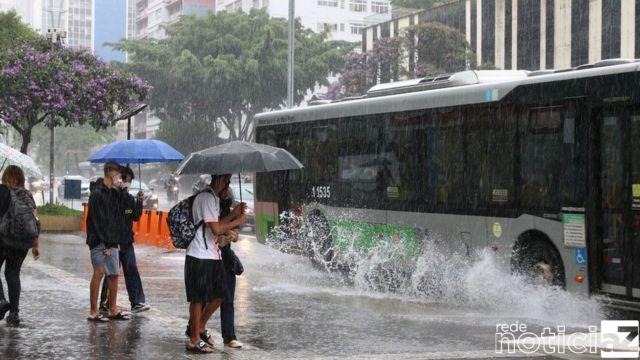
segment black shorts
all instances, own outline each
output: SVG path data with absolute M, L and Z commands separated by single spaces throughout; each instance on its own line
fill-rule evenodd
M 216 299 L 224 299 L 227 295 L 226 273 L 223 264 L 221 260 L 205 259 L 201 259 L 190 256 L 186 256 L 184 273 L 185 277 L 185 283 L 187 302 L 210 302 Z

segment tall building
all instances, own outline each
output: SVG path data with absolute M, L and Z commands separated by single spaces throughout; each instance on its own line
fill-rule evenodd
M 14 10 L 21 18 L 24 23 L 34 29 L 40 29 L 42 24 L 42 17 L 41 13 L 42 9 L 42 0 L 0 0 L 0 11 L 5 11 Z
M 138 39 L 151 38 L 161 39 L 166 36 L 164 27 L 172 24 L 178 21 L 181 15 L 186 14 L 203 15 L 209 12 L 215 11 L 215 0 L 136 0 L 136 30 Z
M 109 43 L 114 43 L 126 38 L 127 34 L 128 19 L 127 15 L 128 7 L 127 0 L 95 0 L 95 14 L 93 32 L 94 36 L 93 47 L 95 55 L 105 61 L 117 61 L 124 62 L 126 58 L 124 52 L 116 50 L 104 44 Z
M 331 33 L 331 39 L 355 42 L 361 41 L 363 28 L 371 24 L 391 20 L 391 6 L 389 0 L 295 0 L 295 16 L 300 19 L 303 26 L 318 32 L 328 29 Z M 289 0 L 219 0 L 216 11 L 234 11 L 241 10 L 247 12 L 254 8 L 265 8 L 272 17 L 288 18 L 288 8 Z
M 362 51 L 368 51 L 379 38 L 398 36 L 408 27 L 414 24 L 436 21 L 455 28 L 464 34 L 474 53 L 478 64 L 492 64 L 501 69 L 523 69 L 530 70 L 567 68 L 611 58 L 640 58 L 640 0 L 460 0 L 432 9 L 401 17 L 365 28 L 362 38 Z

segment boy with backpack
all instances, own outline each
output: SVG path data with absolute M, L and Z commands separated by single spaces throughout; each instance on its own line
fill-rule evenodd
M 6 168 L 2 177 L 2 185 L 0 185 L 0 267 L 6 262 L 5 275 L 8 291 L 9 301 L 5 300 L 4 292 L 0 281 L 0 321 L 4 318 L 7 312 L 11 312 L 6 320 L 9 325 L 16 326 L 20 324 L 19 309 L 19 299 L 21 290 L 20 277 L 21 267 L 30 247 L 35 260 L 39 259 L 40 253 L 38 237 L 40 230 L 40 225 L 35 212 L 35 203 L 30 192 L 25 189 L 25 175 L 19 167 L 11 165 Z
M 187 350 L 199 353 L 213 353 L 213 340 L 206 328 L 206 324 L 211 316 L 217 309 L 227 295 L 226 277 L 220 254 L 217 237 L 225 232 L 242 225 L 246 222 L 246 215 L 241 214 L 242 207 L 238 207 L 233 216 L 223 220 L 219 220 L 220 214 L 219 199 L 217 195 L 230 183 L 230 175 L 213 175 L 210 187 L 176 205 L 169 213 L 168 222 L 175 246 L 187 249 L 186 254 L 184 276 L 190 318 L 186 333 L 189 338 Z M 190 229 L 186 238 L 184 231 L 179 229 Z

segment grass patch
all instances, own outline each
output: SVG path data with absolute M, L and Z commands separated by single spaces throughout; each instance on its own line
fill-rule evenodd
M 63 205 L 53 204 L 47 204 L 36 208 L 38 215 L 66 216 L 74 216 L 81 217 L 83 214 L 83 212 L 69 208 Z

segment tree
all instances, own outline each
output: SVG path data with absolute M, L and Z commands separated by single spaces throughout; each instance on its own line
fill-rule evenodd
M 464 34 L 453 28 L 438 22 L 430 22 L 410 27 L 406 32 L 405 41 L 406 47 L 410 53 L 416 52 L 417 58 L 417 63 L 416 70 L 417 76 L 424 76 L 434 74 L 450 73 L 464 70 L 470 68 L 475 68 L 475 58 L 474 54 L 465 38 Z M 416 36 L 418 40 L 416 44 L 415 40 Z
M 346 96 L 358 96 L 364 94 L 372 86 L 379 82 L 388 82 L 391 80 L 397 81 L 404 72 L 400 65 L 403 59 L 402 38 L 382 38 L 375 42 L 372 50 L 365 53 L 350 52 L 345 57 L 345 64 L 337 81 L 329 87 L 326 96 L 329 99 L 335 99 Z
M 57 131 L 55 137 L 54 155 L 56 168 L 55 171 L 56 175 L 66 175 L 66 171 L 73 171 L 77 169 L 78 161 L 85 161 L 95 151 L 101 147 L 116 140 L 116 131 L 113 126 L 104 130 L 98 131 L 88 124 L 83 125 L 64 127 L 64 131 Z M 34 127 L 32 133 L 32 145 L 29 149 L 29 155 L 35 159 L 42 169 L 49 168 L 50 134 L 49 128 L 43 123 Z
M 20 18 L 15 11 L 11 11 L 7 12 L 0 12 L 0 51 L 5 51 L 5 50 L 26 42 L 33 41 L 37 36 L 36 32 L 21 22 Z
M 228 129 L 230 139 L 253 139 L 253 116 L 262 110 L 282 108 L 286 99 L 287 75 L 287 21 L 270 17 L 263 11 L 253 10 L 248 14 L 241 12 L 222 12 L 199 17 L 185 16 L 177 23 L 167 28 L 168 38 L 163 40 L 125 41 L 115 45 L 117 49 L 126 51 L 129 55 L 129 62 L 121 65 L 154 85 L 155 91 L 149 102 L 151 108 L 161 120 L 198 121 L 215 129 L 219 122 Z M 330 72 L 339 70 L 344 63 L 343 57 L 353 46 L 342 42 L 327 41 L 327 34 L 318 34 L 304 28 L 297 21 L 296 28 L 295 101 L 300 102 L 308 91 L 318 85 L 327 85 L 327 77 Z
M 32 129 L 37 125 L 45 121 L 48 126 L 89 124 L 96 129 L 103 129 L 112 124 L 113 117 L 134 103 L 144 100 L 150 88 L 145 82 L 135 76 L 117 71 L 88 52 L 69 49 L 56 44 L 52 45 L 43 38 L 39 37 L 34 41 L 0 52 L 0 119 L 10 124 L 22 136 L 21 152 L 26 153 L 30 142 Z
M 416 9 L 429 9 L 441 4 L 445 2 L 442 0 L 393 0 L 392 3 L 393 6 L 400 7 Z
M 208 122 L 193 118 L 189 118 L 178 120 L 173 118 L 169 118 L 161 122 L 159 129 L 156 133 L 156 138 L 164 141 L 170 144 L 180 152 L 186 154 L 214 146 L 225 142 L 220 137 L 220 128 L 211 125 Z
M 409 27 L 399 37 L 378 39 L 374 44 L 372 50 L 365 53 L 351 52 L 345 56 L 345 65 L 340 73 L 339 79 L 329 87 L 326 96 L 330 101 L 346 96 L 357 96 L 365 94 L 368 89 L 376 84 L 408 78 L 423 77 L 432 75 L 462 71 L 469 68 L 476 68 L 474 54 L 464 35 L 455 29 L 437 22 L 430 22 Z M 495 69 L 492 64 L 484 64 L 481 69 Z

